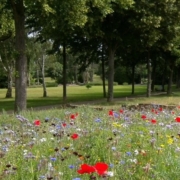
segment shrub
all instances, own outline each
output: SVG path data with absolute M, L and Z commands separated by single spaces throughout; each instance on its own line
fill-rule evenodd
M 92 87 L 92 85 L 91 84 L 87 84 L 86 87 L 88 89 Z

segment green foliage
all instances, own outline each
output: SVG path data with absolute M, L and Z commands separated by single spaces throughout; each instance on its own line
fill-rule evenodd
M 114 77 L 114 81 L 115 81 L 119 84 L 123 84 L 125 82 L 129 82 L 129 81 L 125 67 L 120 67 L 116 69 L 115 72 Z
M 92 87 L 92 85 L 88 83 L 87 85 L 86 83 L 86 88 L 88 89 Z
M 0 78 L 0 88 L 7 88 L 8 84 L 8 81 L 7 76 L 1 75 Z
M 62 64 L 59 63 L 59 62 L 55 62 L 51 64 L 48 68 L 46 72 L 47 74 L 47 76 L 51 77 L 53 79 L 57 80 L 62 78 Z
M 3 41 L 14 36 L 15 32 L 14 20 L 13 19 L 12 11 L 7 8 L 6 6 L 6 2 L 2 0 L 1 4 L 0 5 L 0 40 Z

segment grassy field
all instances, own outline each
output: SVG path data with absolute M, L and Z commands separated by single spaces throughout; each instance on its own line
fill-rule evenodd
M 180 93 L 174 88 L 172 96 L 167 97 L 165 94 L 157 96 L 153 96 L 150 98 L 140 97 L 140 95 L 144 95 L 145 97 L 146 91 L 146 86 L 144 85 L 136 85 L 135 88 L 135 95 L 131 96 L 131 86 L 129 85 L 117 85 L 119 86 L 114 86 L 114 97 L 115 99 L 123 97 L 125 97 L 125 99 L 119 99 L 115 101 L 116 102 L 109 104 L 111 105 L 118 105 L 126 103 L 127 104 L 134 104 L 144 102 L 142 103 L 175 104 L 179 104 L 180 102 Z M 47 90 L 47 97 L 45 98 L 42 97 L 43 91 L 42 87 L 30 88 L 27 89 L 27 104 L 28 108 L 34 107 L 45 106 L 54 105 L 58 105 L 62 104 L 62 93 L 63 89 L 61 85 L 57 87 L 48 87 Z M 70 103 L 80 102 L 85 101 L 89 101 L 100 100 L 98 104 L 105 105 L 109 105 L 106 103 L 106 99 L 103 98 L 103 91 L 102 86 L 93 86 L 89 89 L 88 89 L 84 86 L 80 86 L 70 85 L 68 86 L 67 87 L 67 102 Z M 12 110 L 14 107 L 14 98 L 6 99 L 5 96 L 6 90 L 4 89 L 0 89 L 0 110 Z M 13 98 L 14 96 L 14 88 L 13 90 Z

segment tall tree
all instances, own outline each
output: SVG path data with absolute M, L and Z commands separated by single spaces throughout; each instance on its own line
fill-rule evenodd
M 15 71 L 15 105 L 14 110 L 17 111 L 26 110 L 27 102 L 26 104 L 27 91 L 26 93 L 27 81 L 27 59 L 25 49 L 26 51 L 25 44 L 25 14 L 24 1 L 22 0 L 17 0 L 19 1 L 13 0 L 11 0 L 11 6 L 13 11 L 15 26 L 15 44 L 16 52 Z
M 14 42 L 12 38 L 10 38 L 2 42 L 0 42 L 0 62 L 3 67 L 5 72 L 7 76 L 7 89 L 6 96 L 4 97 L 8 98 L 12 98 L 12 92 L 14 72 L 14 62 L 15 64 L 14 56 L 15 52 L 14 47 Z

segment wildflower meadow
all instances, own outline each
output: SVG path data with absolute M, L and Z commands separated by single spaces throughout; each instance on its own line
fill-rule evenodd
M 135 108 L 121 107 L 113 109 L 106 108 L 99 110 L 87 106 L 83 106 L 73 109 L 54 109 L 43 111 L 29 111 L 15 115 L 5 113 L 1 115 L 0 128 L 0 179 L 7 180 L 88 180 L 92 179 L 103 180 L 148 180 L 152 179 L 159 180 L 178 180 L 180 176 L 180 106 L 173 109 L 163 108 L 158 105 L 153 105 L 148 107 Z

